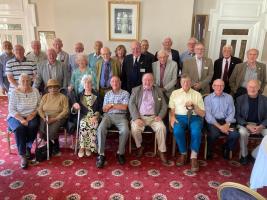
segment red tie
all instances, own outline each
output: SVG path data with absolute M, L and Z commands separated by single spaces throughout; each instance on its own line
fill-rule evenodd
M 224 82 L 228 82 L 228 60 L 226 59 L 224 70 L 223 76 L 223 80 Z

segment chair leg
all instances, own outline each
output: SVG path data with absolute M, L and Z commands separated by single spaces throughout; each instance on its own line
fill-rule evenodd
M 65 148 L 67 148 L 67 131 L 68 130 L 64 129 L 65 143 Z
M 132 137 L 130 132 L 129 138 L 129 142 L 128 140 L 129 144 L 129 154 L 131 154 L 131 137 Z
M 172 157 L 176 156 L 175 155 L 175 154 L 176 148 L 175 150 L 176 146 L 176 143 L 175 138 L 173 135 L 172 142 Z
M 229 155 L 229 159 L 232 160 L 232 155 L 233 157 L 232 153 L 233 154 L 231 150 L 230 149 Z
M 11 153 L 11 148 L 10 135 L 11 134 L 8 130 L 7 132 L 7 137 L 8 147 L 8 151 L 10 155 Z
M 205 141 L 204 154 L 204 159 L 207 160 L 207 134 L 205 134 Z
M 154 156 L 156 156 L 157 152 L 157 146 L 156 133 L 154 135 L 155 139 L 154 140 Z

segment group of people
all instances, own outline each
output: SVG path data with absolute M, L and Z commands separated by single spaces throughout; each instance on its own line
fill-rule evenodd
M 172 130 L 180 153 L 176 162 L 177 166 L 185 165 L 190 157 L 192 171 L 197 172 L 199 168 L 197 157 L 200 149 L 202 130 L 205 121 L 208 131 L 208 145 L 207 158 L 212 160 L 214 142 L 222 133 L 228 137 L 222 148 L 224 158 L 229 160 L 229 152 L 235 150 L 238 139 L 240 140 L 241 157 L 240 162 L 245 165 L 249 162 L 249 155 L 247 147 L 249 134 L 266 134 L 267 120 L 267 98 L 261 94 L 264 90 L 266 79 L 266 65 L 257 61 L 258 49 L 249 49 L 246 55 L 248 59 L 244 62 L 232 56 L 232 49 L 231 45 L 225 45 L 222 50 L 222 57 L 214 62 L 209 58 L 205 57 L 205 47 L 194 38 L 190 38 L 187 45 L 188 50 L 181 54 L 176 50 L 172 49 L 172 39 L 168 37 L 163 40 L 162 49 L 156 52 L 155 56 L 148 51 L 149 45 L 148 40 L 132 41 L 130 48 L 131 54 L 128 54 L 124 45 L 118 45 L 112 58 L 110 48 L 103 46 L 102 41 L 96 41 L 94 46 L 95 52 L 88 55 L 83 53 L 84 47 L 81 42 L 75 43 L 75 54 L 71 55 L 62 50 L 63 44 L 60 38 L 53 39 L 53 48 L 48 49 L 45 55 L 41 50 L 40 41 L 33 41 L 31 46 L 33 50 L 25 56 L 23 45 L 16 44 L 13 52 L 11 43 L 7 41 L 3 42 L 3 53 L 0 57 L 0 81 L 2 93 L 8 93 L 9 105 L 8 125 L 15 134 L 16 141 L 21 159 L 21 167 L 26 168 L 28 159 L 31 155 L 31 147 L 38 131 L 46 141 L 46 128 L 48 123 L 49 141 L 53 147 L 53 155 L 60 152 L 58 137 L 59 128 L 65 125 L 71 110 L 80 110 L 81 115 L 79 123 L 79 157 L 89 156 L 93 153 L 97 153 L 96 166 L 103 169 L 106 160 L 105 145 L 108 129 L 115 125 L 118 129 L 119 135 L 119 144 L 117 152 L 117 160 L 122 165 L 126 162 L 125 155 L 125 146 L 129 137 L 133 137 L 137 148 L 136 156 L 141 157 L 144 150 L 142 139 L 142 134 L 147 126 L 151 127 L 155 133 L 161 163 L 168 164 L 166 156 L 166 134 Z M 186 132 L 188 128 L 191 135 L 190 156 L 186 144 Z

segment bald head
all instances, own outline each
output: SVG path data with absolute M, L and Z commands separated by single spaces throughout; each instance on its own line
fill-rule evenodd
M 47 53 L 47 57 L 50 64 L 54 64 L 56 61 L 57 54 L 55 50 L 56 49 L 50 48 L 49 48 L 46 53 Z
M 159 59 L 160 64 L 165 65 L 167 63 L 168 57 L 169 56 L 168 52 L 162 49 L 158 51 L 157 55 L 158 61 Z
M 16 59 L 20 60 L 21 62 L 24 58 L 24 55 L 25 51 L 23 46 L 19 44 L 16 44 L 14 47 L 14 52 Z
M 151 89 L 153 86 L 154 82 L 154 78 L 152 73 L 147 73 L 145 74 L 144 74 L 142 78 L 142 82 L 143 88 L 147 89 Z
M 136 41 L 133 41 L 131 44 L 131 50 L 134 57 L 139 57 L 141 54 L 141 46 L 140 42 Z
M 109 48 L 108 47 L 105 47 L 101 48 L 101 52 L 100 50 L 101 54 L 102 58 L 103 58 L 104 62 L 109 62 L 111 57 L 111 53 Z
M 31 42 L 31 47 L 35 55 L 39 55 L 41 50 L 41 44 L 39 40 L 35 40 Z

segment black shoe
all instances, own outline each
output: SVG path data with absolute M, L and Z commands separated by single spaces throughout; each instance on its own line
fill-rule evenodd
M 26 156 L 21 156 L 21 161 L 20 166 L 22 169 L 26 169 L 28 166 L 28 162 Z
M 97 158 L 96 165 L 97 168 L 103 168 L 105 163 L 105 156 L 101 155 L 100 154 Z
M 30 160 L 30 159 L 34 158 L 33 157 L 31 153 L 31 150 L 28 146 L 26 149 L 26 155 L 25 153 L 26 158 Z
M 54 143 L 52 146 L 52 154 L 55 155 L 59 154 L 60 152 L 59 141 L 60 140 L 56 139 L 55 138 Z
M 125 164 L 126 160 L 124 155 L 122 154 L 117 154 L 117 159 L 120 165 L 121 165 Z
M 249 161 L 248 158 L 248 156 L 245 157 L 241 156 L 240 161 L 239 159 L 240 164 L 245 165 L 247 165 Z
M 224 146 L 223 146 L 222 150 L 223 156 L 224 159 L 229 160 L 230 158 L 230 150 Z

